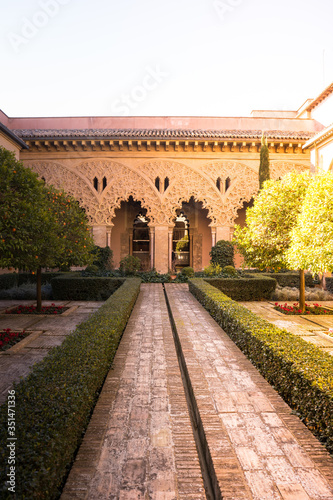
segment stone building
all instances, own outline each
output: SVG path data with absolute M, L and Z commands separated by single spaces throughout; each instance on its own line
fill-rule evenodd
M 166 272 L 174 266 L 178 267 L 190 265 L 199 271 L 208 264 L 211 246 L 221 239 L 231 240 L 235 223 L 244 224 L 246 208 L 258 190 L 258 171 L 262 131 L 268 137 L 271 178 L 278 178 L 290 171 L 302 171 L 311 169 L 311 141 L 323 131 L 325 125 L 311 115 L 311 99 L 297 111 L 253 111 L 250 117 L 100 117 L 10 118 L 0 111 L 0 144 L 14 151 L 24 165 L 34 170 L 48 183 L 64 189 L 78 200 L 88 216 L 96 244 L 112 247 L 115 267 L 123 257 L 131 253 L 141 259 L 143 269 L 155 268 L 160 272 Z M 331 87 L 325 99 L 333 93 Z

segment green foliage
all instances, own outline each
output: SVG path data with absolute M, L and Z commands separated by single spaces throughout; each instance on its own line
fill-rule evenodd
M 186 249 L 188 249 L 189 238 L 188 235 L 185 235 L 182 239 L 177 242 L 176 247 L 176 252 L 182 251 Z
M 141 264 L 141 262 L 139 258 L 131 255 L 127 255 L 127 256 L 120 260 L 120 270 L 126 275 L 132 275 L 136 274 L 136 272 L 140 270 Z
M 228 265 L 223 268 L 222 272 L 233 277 L 236 277 L 238 275 L 237 271 L 234 266 Z
M 262 137 L 260 153 L 259 177 L 259 189 L 262 189 L 265 181 L 270 179 L 269 158 L 269 151 L 267 143 L 267 138 L 266 138 L 263 133 Z
M 329 451 L 333 453 L 333 358 L 315 346 L 292 334 L 276 327 L 238 304 L 202 279 L 191 279 L 188 284 L 193 295 L 197 298 L 266 379 L 298 414 L 309 428 L 326 446 Z
M 69 276 L 71 277 L 62 276 L 51 280 L 51 282 L 54 300 L 94 301 L 107 300 L 123 283 L 125 278 L 93 277 L 79 277 Z
M 96 275 L 98 274 L 100 270 L 98 266 L 96 265 L 92 264 L 88 266 L 87 266 L 85 270 L 85 275 Z
M 281 287 L 294 287 L 299 288 L 300 284 L 300 278 L 298 272 L 291 272 L 281 273 L 275 272 L 277 273 L 262 273 L 262 275 L 274 278 Z M 305 285 L 308 287 L 312 287 L 314 286 L 312 274 L 306 272 L 305 277 Z
M 194 269 L 192 267 L 188 266 L 183 268 L 182 267 L 181 274 L 183 275 L 189 278 L 189 277 L 193 277 L 194 275 Z
M 295 225 L 310 179 L 307 173 L 298 174 L 290 173 L 281 180 L 275 181 L 266 181 L 264 187 L 259 193 L 255 200 L 252 208 L 247 209 L 246 216 L 246 226 L 242 228 L 236 225 L 234 235 L 234 242 L 240 252 L 244 257 L 247 266 L 262 269 L 270 268 L 277 270 L 289 267 L 286 257 L 286 251 L 289 247 L 291 242 L 291 231 Z
M 171 277 L 169 273 L 163 274 L 158 273 L 155 269 L 150 271 L 144 272 L 138 272 L 137 275 L 144 283 L 167 283 L 171 281 Z
M 219 264 L 212 264 L 211 262 L 211 264 L 205 267 L 203 272 L 205 276 L 215 276 L 220 275 L 223 269 Z
M 92 243 L 86 216 L 75 200 L 64 192 L 47 185 L 42 181 L 38 179 L 37 175 L 17 161 L 12 153 L 0 146 L 0 267 L 13 267 L 22 270 L 37 271 L 40 278 L 41 268 L 50 267 L 64 269 L 69 269 L 73 265 L 84 265 L 89 263 Z M 41 308 L 40 281 L 37 282 L 37 305 Z
M 93 257 L 92 265 L 97 266 L 98 270 L 103 271 L 111 270 L 113 266 L 112 262 L 113 256 L 113 251 L 107 246 L 103 248 L 96 245 L 92 249 L 91 253 Z
M 234 266 L 234 247 L 232 242 L 225 240 L 219 240 L 216 245 L 212 247 L 210 254 L 211 258 L 211 263 L 216 265 L 217 263 L 222 268 L 226 266 Z
M 0 290 L 3 290 L 12 288 L 18 285 L 18 274 L 14 273 L 6 273 L 0 275 Z
M 272 278 L 259 275 L 252 274 L 250 275 L 244 275 L 243 277 L 235 278 L 230 277 L 226 278 L 220 277 L 207 280 L 211 285 L 217 288 L 234 300 L 241 301 L 259 301 L 263 299 L 271 299 L 273 293 L 276 287 L 276 280 Z
M 327 271 L 333 271 L 333 249 L 332 245 L 333 237 L 333 176 L 331 172 L 313 177 L 305 196 L 295 225 L 291 233 L 291 243 L 286 255 L 289 265 L 294 268 L 310 270 L 313 274 L 320 273 Z
M 123 332 L 140 289 L 140 279 L 127 279 L 121 288 L 116 291 L 100 309 L 66 338 L 62 345 L 51 350 L 48 356 L 41 362 L 35 365 L 27 378 L 15 385 L 16 397 L 15 417 L 19 424 L 16 428 L 16 492 L 17 498 L 48 500 L 59 498 L 59 490 L 67 473 L 86 428 L 100 389 L 109 370 Z M 5 403 L 0 410 L 0 459 L 3 466 L 0 470 L 0 498 L 6 498 L 8 465 L 7 431 L 8 409 Z

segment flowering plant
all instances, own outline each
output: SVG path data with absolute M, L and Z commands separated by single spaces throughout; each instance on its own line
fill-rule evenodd
M 26 306 L 21 305 L 13 309 L 4 311 L 7 314 L 45 314 L 49 315 L 54 314 L 61 314 L 66 311 L 68 307 L 61 306 L 57 306 L 53 303 L 49 306 L 44 306 L 41 308 L 41 312 L 37 312 L 37 307 L 36 305 L 32 305 Z
M 9 328 L 7 328 L 0 331 L 0 351 L 3 351 L 14 345 L 25 337 L 29 334 L 24 330 L 20 332 L 13 331 Z
M 310 304 L 305 304 L 305 310 L 304 314 L 300 308 L 299 303 L 294 303 L 293 305 L 289 305 L 286 303 L 283 305 L 276 302 L 274 306 L 274 309 L 284 314 L 288 315 L 294 315 L 309 314 L 316 315 L 333 314 L 333 311 L 329 311 L 318 304 L 308 305 Z

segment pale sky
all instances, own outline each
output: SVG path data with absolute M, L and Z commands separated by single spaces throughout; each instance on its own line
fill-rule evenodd
M 253 109 L 298 109 L 307 98 L 314 97 L 333 80 L 333 0 L 323 0 L 153 0 L 0 0 L 1 75 L 0 80 L 0 108 L 9 116 L 161 115 L 190 116 L 248 116 Z

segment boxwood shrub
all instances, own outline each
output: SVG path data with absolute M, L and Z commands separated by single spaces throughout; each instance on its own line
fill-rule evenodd
M 202 304 L 266 379 L 300 417 L 308 427 L 326 446 L 329 451 L 333 453 L 333 359 L 329 354 L 322 351 L 317 347 L 292 334 L 285 330 L 280 329 L 235 302 L 205 280 L 193 278 L 189 282 L 190 291 Z
M 274 278 L 255 274 L 245 275 L 243 277 L 235 278 L 212 278 L 206 279 L 206 281 L 227 295 L 234 300 L 245 301 L 253 301 L 265 299 L 270 299 L 276 287 L 276 281 Z
M 37 283 L 37 274 L 33 274 L 29 272 L 21 272 L 17 275 L 18 277 L 18 286 L 20 286 L 27 283 Z M 50 283 L 53 278 L 62 276 L 67 274 L 67 276 L 71 274 L 75 276 L 75 273 L 53 272 L 43 272 L 41 277 L 42 281 L 42 285 L 44 285 L 48 283 Z
M 294 287 L 299 288 L 299 272 L 290 272 L 280 273 L 276 273 L 263 273 L 263 275 L 274 278 L 281 287 Z M 314 287 L 314 283 L 313 276 L 309 273 L 305 273 L 305 285 L 308 287 Z
M 14 273 L 6 273 L 0 275 L 0 289 L 2 290 L 6 290 L 14 287 L 17 286 L 18 282 L 18 274 Z
M 0 470 L 0 498 L 41 499 L 54 499 L 59 497 L 61 487 L 87 425 L 98 395 L 113 359 L 122 334 L 139 292 L 141 280 L 135 278 L 127 280 L 88 320 L 80 324 L 74 332 L 66 338 L 62 345 L 51 350 L 45 359 L 34 366 L 30 375 L 19 383 L 14 385 L 16 401 L 15 409 L 16 431 L 16 496 L 7 491 L 8 457 L 7 424 L 8 414 L 7 403 L 3 404 L 0 409 L 0 458 L 2 466 Z
M 125 278 L 92 277 L 70 276 L 71 277 L 63 276 L 51 279 L 51 283 L 54 299 L 57 300 L 96 301 L 108 299 L 124 282 Z

